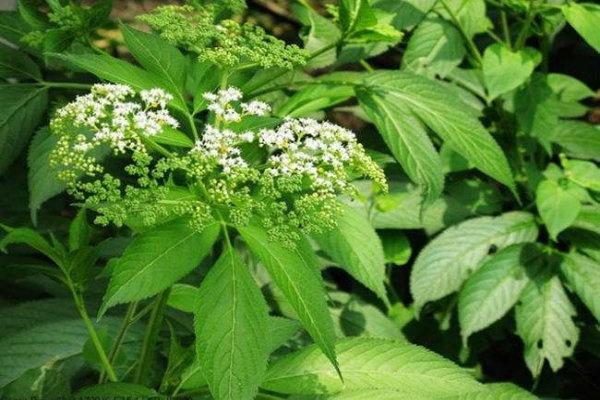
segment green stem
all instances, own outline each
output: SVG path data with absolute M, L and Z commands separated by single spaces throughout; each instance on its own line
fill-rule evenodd
M 512 50 L 512 46 L 511 39 L 510 29 L 508 24 L 506 12 L 503 10 L 500 11 L 500 15 L 502 30 L 504 40 L 508 48 Z
M 94 346 L 99 356 L 102 365 L 109 379 L 113 382 L 117 382 L 118 379 L 102 345 L 92 322 L 89 317 L 83 300 L 74 287 L 69 278 L 67 283 L 72 293 L 76 307 L 85 325 Z
M 134 383 L 145 384 L 152 364 L 161 324 L 162 324 L 164 311 L 168 297 L 171 289 L 167 289 L 158 295 L 154 301 L 154 304 L 143 339 L 141 355 L 134 379 Z
M 197 140 L 199 139 L 199 135 L 197 130 L 193 116 L 188 112 L 187 113 L 186 111 L 185 116 L 191 128 L 194 139 Z
M 360 65 L 367 71 L 369 72 L 373 72 L 374 70 L 372 66 L 365 60 L 363 59 L 359 61 Z
M 466 42 L 472 54 L 480 66 L 482 63 L 482 56 L 479 50 L 474 42 L 464 29 L 464 28 L 453 11 L 448 5 L 445 0 L 440 0 L 441 4 L 449 15 L 454 24 L 461 34 Z
M 147 145 L 154 150 L 158 152 L 164 156 L 168 158 L 173 156 L 174 155 L 165 148 L 148 137 L 143 137 L 142 140 Z
M 135 302 L 130 304 L 127 311 L 122 324 L 108 356 L 109 363 L 112 365 L 118 354 L 122 345 L 127 331 L 132 324 L 132 320 L 136 310 L 138 304 L 139 303 Z M 100 376 L 99 383 L 104 383 L 105 379 L 105 372 L 103 371 Z
M 66 82 L 50 82 L 42 81 L 38 84 L 49 88 L 75 89 L 85 89 L 85 90 L 89 89 L 93 86 L 89 84 L 76 83 Z
M 535 17 L 535 13 L 533 9 L 534 7 L 534 1 L 532 1 L 528 10 L 527 16 L 519 33 L 515 42 L 514 49 L 518 50 L 523 47 L 527 38 L 531 24 Z

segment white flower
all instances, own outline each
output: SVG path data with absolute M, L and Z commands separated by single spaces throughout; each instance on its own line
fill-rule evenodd
M 153 107 L 159 107 L 162 109 L 166 108 L 167 103 L 173 99 L 173 96 L 165 91 L 159 88 L 155 88 L 148 90 L 143 90 L 140 92 L 140 96 L 146 105 Z
M 252 101 L 248 103 L 241 103 L 240 107 L 241 107 L 245 114 L 250 115 L 262 116 L 271 111 L 271 107 L 268 104 L 261 101 Z

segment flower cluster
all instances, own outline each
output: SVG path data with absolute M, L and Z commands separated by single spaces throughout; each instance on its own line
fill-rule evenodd
M 209 61 L 231 68 L 242 66 L 254 65 L 266 68 L 279 67 L 290 69 L 306 63 L 307 54 L 296 45 L 287 45 L 282 41 L 268 34 L 260 27 L 247 23 L 241 24 L 233 20 L 217 20 L 218 8 L 210 5 L 202 6 L 176 6 L 170 5 L 156 8 L 151 13 L 138 18 L 153 29 L 159 32 L 162 37 L 174 45 L 182 47 L 197 54 L 200 60 Z
M 58 170 L 58 176 L 69 184 L 71 191 L 99 214 L 96 222 L 135 225 L 149 225 L 177 216 L 187 216 L 194 226 L 201 227 L 211 219 L 223 219 L 235 225 L 246 224 L 251 217 L 256 217 L 275 235 L 285 240 L 293 238 L 297 231 L 320 232 L 335 226 L 340 207 L 338 199 L 341 195 L 356 195 L 351 177 L 359 175 L 370 178 L 384 191 L 387 187 L 383 172 L 366 154 L 352 132 L 334 124 L 310 119 L 287 119 L 264 118 L 272 127 L 255 130 L 243 128 L 242 119 L 251 115 L 259 119 L 271 109 L 267 104 L 259 101 L 243 102 L 242 92 L 235 88 L 225 88 L 213 93 L 204 94 L 210 114 L 200 137 L 192 147 L 186 150 L 164 148 L 154 141 L 156 134 L 165 126 L 177 127 L 177 123 L 166 108 L 171 96 L 158 88 L 139 93 L 139 101 L 131 88 L 120 85 L 95 85 L 90 94 L 78 98 L 58 111 L 51 123 L 52 131 L 60 138 L 50 157 L 52 166 Z M 121 171 L 105 171 L 101 161 L 110 155 L 122 159 L 110 165 L 126 164 Z

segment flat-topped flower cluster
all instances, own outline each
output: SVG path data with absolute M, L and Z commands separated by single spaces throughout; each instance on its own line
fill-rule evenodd
M 50 157 L 51 165 L 73 194 L 88 207 L 98 212 L 97 222 L 103 224 L 151 225 L 174 217 L 187 215 L 195 226 L 201 227 L 211 219 L 220 219 L 232 224 L 243 224 L 255 216 L 276 235 L 286 238 L 298 229 L 307 232 L 318 232 L 333 227 L 339 211 L 338 196 L 356 194 L 350 177 L 359 175 L 372 179 L 383 191 L 387 188 L 384 173 L 367 155 L 351 131 L 331 123 L 307 118 L 300 119 L 286 118 L 282 120 L 265 117 L 271 106 L 261 101 L 242 102 L 242 92 L 235 88 L 226 88 L 203 96 L 208 101 L 206 121 L 200 137 L 190 149 L 164 147 L 155 141 L 164 128 L 175 129 L 179 124 L 166 108 L 172 96 L 158 88 L 140 92 L 138 98 L 131 88 L 121 85 L 95 85 L 90 93 L 59 109 L 51 123 L 52 132 L 58 136 L 58 142 Z M 265 118 L 272 126 L 255 130 L 241 129 L 243 119 L 250 118 Z M 115 165 L 125 165 L 119 172 Z

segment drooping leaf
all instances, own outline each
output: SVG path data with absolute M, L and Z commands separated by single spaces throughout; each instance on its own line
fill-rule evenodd
M 6 252 L 7 250 L 7 246 L 11 244 L 24 244 L 38 251 L 53 261 L 57 265 L 62 265 L 64 260 L 61 252 L 54 247 L 43 237 L 37 232 L 28 228 L 12 228 L 7 230 L 7 235 L 0 240 L 0 250 Z
M 533 245 L 516 244 L 508 247 L 489 257 L 466 281 L 460 292 L 458 302 L 458 313 L 462 336 L 465 342 L 471 334 L 486 328 L 506 314 L 517 302 L 521 293 L 530 280 L 528 274 L 528 270 L 533 271 L 533 266 L 540 258 L 540 254 Z
M 525 212 L 509 212 L 496 217 L 482 217 L 471 219 L 449 228 L 429 242 L 423 249 L 416 259 L 410 278 L 410 287 L 415 303 L 415 310 L 419 311 L 426 302 L 439 299 L 458 290 L 469 274 L 477 269 L 481 261 L 488 253 L 491 246 L 501 249 L 512 244 L 531 242 L 537 238 L 538 231 L 533 215 Z
M 403 103 L 397 102 L 395 98 L 385 93 L 378 93 L 370 91 L 358 91 L 357 94 L 362 108 L 377 127 L 386 144 L 411 180 L 423 187 L 423 200 L 425 204 L 429 204 L 441 194 L 444 182 L 440 158 L 429 137 L 425 126 L 414 113 L 407 109 Z
M 408 72 L 392 71 L 382 71 L 371 74 L 364 82 L 367 93 L 376 93 L 387 98 L 389 102 L 395 102 L 399 109 L 403 107 L 410 110 L 426 125 L 440 136 L 450 147 L 468 160 L 477 168 L 507 186 L 514 192 L 515 187 L 511 171 L 506 158 L 502 150 L 476 117 L 471 114 L 463 112 L 457 104 L 456 96 L 443 85 L 423 77 Z
M 342 102 L 348 99 L 354 95 L 354 89 L 350 86 L 335 85 L 324 82 L 317 85 L 310 85 L 303 89 L 297 92 L 291 97 L 277 108 L 276 115 L 282 117 L 288 116 L 295 117 L 306 116 L 310 114 L 332 106 Z
M 337 376 L 325 357 L 316 346 L 310 346 L 281 358 L 270 366 L 262 387 L 279 393 L 312 395 L 317 394 L 333 394 L 366 389 L 383 389 L 395 391 L 398 398 L 404 398 L 406 394 L 419 393 L 434 398 L 441 398 L 479 389 L 484 387 L 477 382 L 464 370 L 444 358 L 421 347 L 392 340 L 354 338 L 339 340 L 336 345 L 336 349 L 339 356 L 340 368 L 344 378 L 343 383 Z
M 527 47 L 517 51 L 512 51 L 504 45 L 498 43 L 487 47 L 483 55 L 483 75 L 489 98 L 491 100 L 518 87 L 526 81 L 532 73 L 535 68 L 541 61 L 541 55 L 537 50 Z
M 424 21 L 420 23 L 411 36 L 402 59 L 402 67 L 418 73 L 428 73 L 432 75 L 446 76 L 456 67 L 460 64 L 466 53 L 461 34 L 452 24 L 439 17 L 427 17 Z
M 37 222 L 37 213 L 44 202 L 49 199 L 62 192 L 65 188 L 64 184 L 59 181 L 50 167 L 48 159 L 50 152 L 58 141 L 58 137 L 52 134 L 48 128 L 41 128 L 35 135 L 30 145 L 27 159 L 28 163 L 29 206 L 32 220 L 35 226 Z
M 560 267 L 561 272 L 566 279 L 570 287 L 579 297 L 582 301 L 589 309 L 599 322 L 600 320 L 600 262 L 574 252 L 569 254 L 564 255 Z
M 576 311 L 566 295 L 558 276 L 540 276 L 528 284 L 521 295 L 520 302 L 516 307 L 517 334 L 521 337 L 525 345 L 524 356 L 527 366 L 535 378 L 540 375 L 545 360 L 547 360 L 552 370 L 556 372 L 563 366 L 563 359 L 572 355 L 579 336 L 579 330 L 573 321 Z
M 579 3 L 569 2 L 562 7 L 562 11 L 569 24 L 581 35 L 584 40 L 598 52 L 600 52 L 600 33 L 597 28 L 600 24 L 600 8 L 597 4 L 585 3 Z
M 304 327 L 333 364 L 337 365 L 333 343 L 335 338 L 333 324 L 326 305 L 323 283 L 318 267 L 318 262 L 311 248 L 304 238 L 297 243 L 295 248 L 277 241 L 266 231 L 257 224 L 252 224 L 244 227 L 238 227 L 238 230 L 250 249 L 263 263 L 276 285 L 283 293 L 298 316 Z
M 384 286 L 385 272 L 385 258 L 380 239 L 369 221 L 365 211 L 343 204 L 342 213 L 335 228 L 327 231 L 314 237 L 320 248 L 328 254 L 332 260 L 356 279 L 377 294 L 379 298 L 388 303 L 386 291 Z
M 541 217 L 545 224 L 553 240 L 556 240 L 559 233 L 568 227 L 576 220 L 581 208 L 580 202 L 572 190 L 567 187 L 563 187 L 557 182 L 553 180 L 544 180 L 538 186 L 536 193 L 536 205 Z
M 141 234 L 133 240 L 115 266 L 112 272 L 110 282 L 99 313 L 100 317 L 109 307 L 122 303 L 141 300 L 154 295 L 168 288 L 195 268 L 211 249 L 219 233 L 219 225 L 215 223 L 208 225 L 200 232 L 193 229 L 189 226 L 189 222 L 183 219 L 179 219 L 154 228 Z
M 268 354 L 264 339 L 268 334 L 268 308 L 262 295 L 247 267 L 233 249 L 227 249 L 208 273 L 200 287 L 195 314 L 196 352 L 212 394 L 217 399 L 241 400 L 254 398 L 267 367 Z
M 34 86 L 21 86 L 6 84 L 0 86 L 0 175 L 12 163 L 27 144 L 31 135 L 39 125 L 44 114 L 47 104 L 47 89 Z

